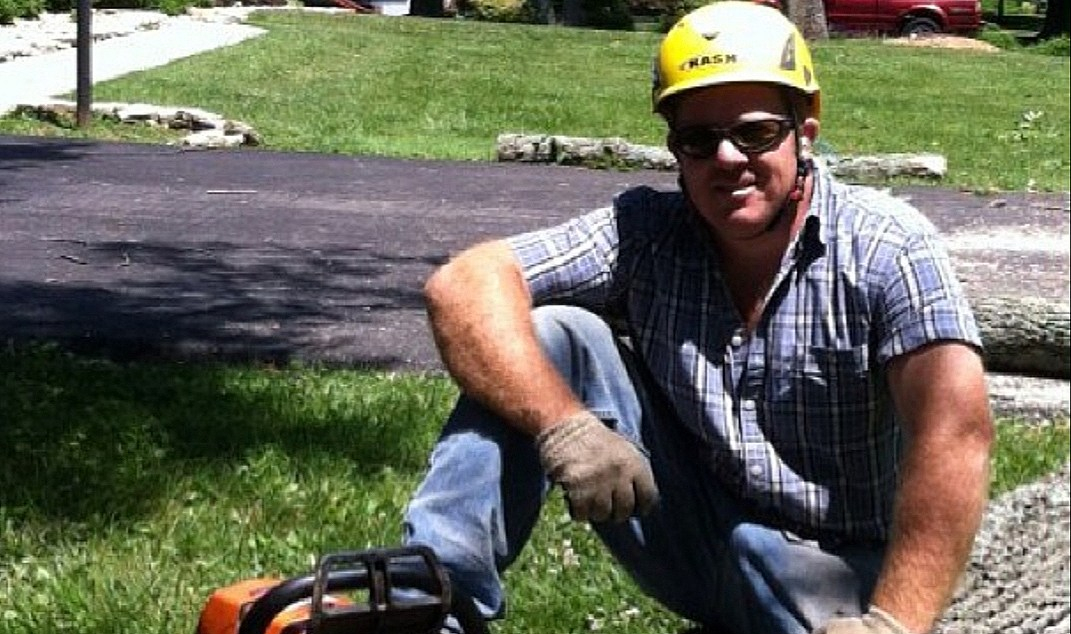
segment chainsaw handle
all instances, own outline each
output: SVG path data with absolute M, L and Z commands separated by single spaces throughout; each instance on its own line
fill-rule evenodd
M 372 596 L 369 601 L 385 602 L 388 598 L 374 595 L 396 589 L 413 589 L 446 599 L 442 615 L 453 615 L 462 629 L 463 634 L 489 634 L 487 625 L 471 598 L 453 586 L 429 549 L 405 549 L 396 551 L 376 551 L 370 555 L 379 562 L 379 567 L 392 556 L 418 554 L 424 558 L 427 568 L 422 569 L 412 565 L 396 565 L 388 570 L 385 579 L 376 566 L 342 569 L 328 569 L 323 559 L 317 573 L 291 578 L 277 585 L 256 600 L 240 622 L 237 634 L 265 634 L 276 616 L 295 602 L 312 597 L 314 607 L 318 608 L 325 592 L 368 588 Z M 356 553 L 362 559 L 369 553 Z M 311 628 L 310 634 L 315 634 L 316 630 Z

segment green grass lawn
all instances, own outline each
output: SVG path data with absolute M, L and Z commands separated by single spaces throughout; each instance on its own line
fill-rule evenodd
M 191 632 L 211 590 L 246 577 L 305 574 L 321 552 L 398 543 L 403 505 L 417 482 L 436 433 L 457 392 L 443 377 L 381 374 L 312 367 L 255 367 L 214 364 L 124 364 L 72 356 L 51 348 L 0 351 L 0 445 L 6 452 L 0 464 L 0 634 L 155 632 Z M 495 631 L 512 634 L 588 632 L 600 625 L 606 631 L 641 634 L 672 634 L 685 625 L 643 596 L 611 561 L 587 527 L 569 521 L 560 498 L 555 495 L 522 558 L 506 578 L 512 596 L 510 617 Z M 994 495 L 1031 481 L 1066 462 L 1071 445 L 1066 419 L 1035 427 L 1002 420 L 994 463 Z
M 3 634 L 153 632 L 193 632 L 200 609 L 213 589 L 250 576 L 306 574 L 320 552 L 399 543 L 402 507 L 414 487 L 439 427 L 457 391 L 442 377 L 375 374 L 307 367 L 268 368 L 179 364 L 120 364 L 71 356 L 49 349 L 0 352 L 0 443 L 6 458 L 0 462 L 0 630 Z M 675 632 L 681 622 L 646 600 L 605 556 L 588 528 L 569 521 L 560 499 L 555 498 L 510 582 L 515 602 L 508 625 L 499 632 L 588 632 L 588 619 L 600 620 L 614 632 Z
M 95 100 L 198 106 L 253 125 L 264 136 L 268 149 L 491 161 L 497 135 L 504 132 L 546 133 L 595 137 L 618 136 L 640 144 L 662 144 L 662 122 L 649 112 L 650 63 L 659 35 L 645 32 L 614 32 L 450 20 L 265 12 L 252 19 L 270 33 L 238 45 L 104 83 L 95 88 Z M 873 39 L 834 39 L 814 45 L 824 104 L 822 139 L 826 147 L 841 155 L 898 152 L 936 152 L 948 157 L 949 173 L 940 185 L 973 190 L 1018 190 L 1067 191 L 1070 173 L 1069 59 L 1009 51 L 993 53 L 895 46 Z M 10 118 L 0 121 L 0 131 L 45 134 L 72 131 Z M 90 134 L 98 136 L 133 133 L 125 126 L 97 126 Z

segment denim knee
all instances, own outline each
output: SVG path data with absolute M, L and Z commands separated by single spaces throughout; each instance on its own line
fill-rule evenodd
M 609 324 L 599 316 L 585 309 L 573 306 L 548 305 L 533 309 L 532 316 L 536 334 L 544 352 L 562 377 L 590 411 L 609 425 L 636 442 L 640 442 L 639 424 L 642 413 L 636 390 L 622 354 L 621 342 Z

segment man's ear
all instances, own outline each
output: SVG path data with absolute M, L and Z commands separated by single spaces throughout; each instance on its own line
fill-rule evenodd
M 813 147 L 820 130 L 820 121 L 812 117 L 807 117 L 802 123 L 800 127 L 801 140 L 801 144 L 805 146 Z
M 678 150 L 676 136 L 671 128 L 666 134 L 666 143 L 667 149 L 671 152 L 679 165 L 681 158 Z

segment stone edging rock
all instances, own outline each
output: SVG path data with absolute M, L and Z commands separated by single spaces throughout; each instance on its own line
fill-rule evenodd
M 180 144 L 187 147 L 204 149 L 259 145 L 262 141 L 260 135 L 249 125 L 239 121 L 229 120 L 218 114 L 197 108 L 160 106 L 140 104 L 101 102 L 92 104 L 91 112 L 101 118 L 131 124 L 141 124 L 177 130 L 190 130 L 189 134 L 181 139 Z M 43 104 L 21 104 L 13 110 L 16 115 L 27 116 L 54 123 L 73 122 L 76 117 L 76 103 L 69 101 L 54 101 Z
M 666 148 L 634 144 L 618 137 L 594 138 L 541 134 L 503 133 L 496 138 L 496 156 L 499 161 L 509 161 L 638 169 L 675 170 L 677 166 L 675 157 Z M 838 156 L 824 154 L 819 158 L 837 176 L 850 178 L 869 177 L 911 176 L 940 179 L 947 173 L 947 160 L 939 154 L 894 153 L 874 156 Z

